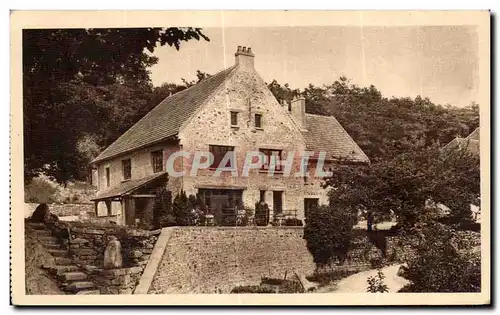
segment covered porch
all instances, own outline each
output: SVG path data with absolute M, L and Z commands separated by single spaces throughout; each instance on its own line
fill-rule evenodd
M 151 224 L 153 210 L 158 189 L 162 187 L 166 187 L 168 180 L 168 176 L 166 172 L 156 174 L 139 179 L 125 181 L 116 186 L 97 194 L 93 200 L 95 205 L 95 210 L 97 218 L 107 217 L 118 225 L 125 225 L 146 228 Z

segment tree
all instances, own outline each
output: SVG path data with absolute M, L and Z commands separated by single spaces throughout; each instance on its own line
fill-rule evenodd
M 305 219 L 304 237 L 307 243 L 307 248 L 312 255 L 315 263 L 319 266 L 325 265 L 330 263 L 337 259 L 343 264 L 349 249 L 352 236 L 353 227 L 357 222 L 357 214 L 349 209 L 345 209 L 335 203 L 331 196 L 329 206 L 312 207 L 308 212 Z
M 406 143 L 411 143 L 417 140 L 423 140 L 427 146 L 438 141 L 442 146 L 458 136 L 466 136 L 479 126 L 479 112 L 478 105 L 474 103 L 465 108 L 459 108 L 434 104 L 429 99 L 418 96 L 414 99 L 406 97 L 392 98 L 383 97 L 382 93 L 374 86 L 362 87 L 352 83 L 347 77 L 341 76 L 331 84 L 316 86 L 311 84 L 302 91 L 294 89 L 287 84 L 283 85 L 274 80 L 267 86 L 278 100 L 290 101 L 296 95 L 302 95 L 306 101 L 306 112 L 311 114 L 335 116 L 350 135 L 369 157 L 373 161 L 379 159 L 390 159 L 408 149 Z
M 271 83 L 267 84 L 268 89 L 272 92 L 275 97 L 280 103 L 283 102 L 287 103 L 291 102 L 293 98 L 299 95 L 300 91 L 297 89 L 292 90 L 289 85 L 290 84 L 286 83 L 282 86 L 275 80 L 274 79 Z
M 209 41 L 200 28 L 186 28 L 137 28 L 93 29 L 36 29 L 23 31 L 23 96 L 24 118 L 25 181 L 28 181 L 39 172 L 43 171 L 54 177 L 60 182 L 64 183 L 73 178 L 80 178 L 88 160 L 80 156 L 76 148 L 81 138 L 93 131 L 98 130 L 96 141 L 100 147 L 107 145 L 148 111 L 147 104 L 147 96 L 153 91 L 147 68 L 159 62 L 157 58 L 149 54 L 158 46 L 168 45 L 179 49 L 182 41 L 205 39 Z
M 480 292 L 481 288 L 481 254 L 479 246 L 471 242 L 467 242 L 467 237 L 444 225 L 433 223 L 425 226 L 421 229 L 415 231 L 411 234 L 417 237 L 416 246 L 416 254 L 407 261 L 407 266 L 402 268 L 401 276 L 410 281 L 410 284 L 404 287 L 400 292 Z
M 356 211 L 363 210 L 383 214 L 393 211 L 396 215 L 401 225 L 412 226 L 424 216 L 432 215 L 433 209 L 427 207 L 429 200 L 436 204 L 443 204 L 450 208 L 451 216 L 455 218 L 455 223 L 471 220 L 470 204 L 478 204 L 480 193 L 480 178 L 479 157 L 464 150 L 458 150 L 446 153 L 441 150 L 438 145 L 427 147 L 422 145 L 411 148 L 390 160 L 381 160 L 373 164 L 354 167 L 338 167 L 332 170 L 331 176 L 326 180 L 325 185 L 333 188 L 330 193 L 337 206 L 348 211 Z
M 185 88 L 188 88 L 208 78 L 212 76 L 212 75 L 202 71 L 198 70 L 197 70 L 196 74 L 197 80 L 188 81 L 184 78 L 182 78 L 183 86 L 184 84 Z

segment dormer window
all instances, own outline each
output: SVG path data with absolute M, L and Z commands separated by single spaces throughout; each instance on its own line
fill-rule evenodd
M 262 114 L 255 114 L 255 128 L 262 128 Z
M 230 113 L 230 122 L 232 127 L 237 127 L 238 125 L 238 112 L 232 111 Z

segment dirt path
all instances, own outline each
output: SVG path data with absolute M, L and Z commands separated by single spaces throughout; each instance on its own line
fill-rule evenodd
M 315 292 L 327 293 L 325 292 L 346 293 L 366 293 L 367 285 L 367 277 L 376 276 L 378 270 L 374 269 L 355 274 L 345 278 L 334 284 L 323 287 L 319 289 Z M 396 292 L 409 282 L 407 280 L 397 275 L 400 265 L 398 264 L 389 266 L 381 269 L 385 276 L 384 282 L 388 287 L 390 293 Z

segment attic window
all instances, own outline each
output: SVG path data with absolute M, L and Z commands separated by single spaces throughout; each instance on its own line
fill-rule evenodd
M 238 126 L 238 112 L 232 111 L 231 112 L 231 126 L 234 127 Z
M 255 114 L 255 127 L 258 128 L 262 128 L 262 114 Z

